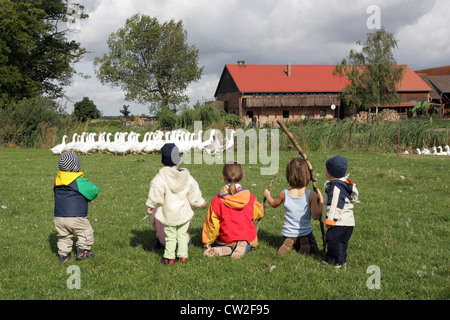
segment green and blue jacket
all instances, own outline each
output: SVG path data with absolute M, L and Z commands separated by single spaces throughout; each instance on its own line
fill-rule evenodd
M 55 202 L 54 215 L 56 217 L 70 217 L 87 216 L 88 212 L 88 203 L 94 199 L 95 199 L 99 192 L 99 188 L 85 178 L 83 172 L 71 172 L 59 171 L 53 185 L 54 197 Z

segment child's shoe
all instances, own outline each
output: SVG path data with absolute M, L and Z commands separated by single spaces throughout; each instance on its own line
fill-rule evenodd
M 218 246 L 216 247 L 211 247 L 208 249 L 204 251 L 204 255 L 209 256 L 207 257 L 224 256 L 228 256 L 232 253 L 232 249 L 230 247 L 222 246 Z
M 76 259 L 78 260 L 82 260 L 94 257 L 94 253 L 86 249 L 82 249 L 78 248 L 77 250 Z
M 283 255 L 287 254 L 293 247 L 294 244 L 296 239 L 294 238 L 286 238 L 283 243 L 281 247 L 277 250 L 278 254 Z
M 231 258 L 237 259 L 242 258 L 245 253 L 246 248 L 247 246 L 247 242 L 245 241 L 238 241 L 231 255 Z
M 176 261 L 185 262 L 187 262 L 187 258 L 176 258 Z
M 174 260 L 176 259 L 170 259 L 164 258 L 161 260 L 157 262 L 160 264 L 165 264 L 174 265 L 176 261 Z
M 60 264 L 64 264 L 66 262 L 71 259 L 71 256 L 67 254 L 63 254 L 65 255 L 59 255 L 59 262 Z

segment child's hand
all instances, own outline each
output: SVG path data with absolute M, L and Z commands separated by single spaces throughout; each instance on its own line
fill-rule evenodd
M 202 205 L 201 204 L 199 208 L 204 208 L 207 204 L 206 200 Z
M 263 197 L 267 199 L 268 198 L 272 195 L 271 194 L 269 190 L 267 189 L 265 189 L 263 195 Z
M 208 250 L 209 249 L 211 248 L 211 245 L 209 244 L 204 244 L 204 249 Z
M 154 208 L 147 207 L 149 208 L 147 210 L 148 214 L 153 214 Z

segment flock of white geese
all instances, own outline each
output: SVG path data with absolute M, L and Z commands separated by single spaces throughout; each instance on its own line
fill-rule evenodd
M 192 133 L 185 130 L 178 129 L 164 132 L 159 130 L 152 132 L 147 132 L 141 137 L 141 133 L 129 132 L 116 132 L 115 134 L 103 132 L 99 133 L 91 133 L 83 132 L 80 134 L 74 133 L 71 141 L 66 143 L 68 136 L 64 135 L 61 143 L 50 149 L 54 154 L 60 154 L 66 152 L 73 152 L 87 155 L 96 152 L 114 154 L 112 155 L 143 154 L 158 152 L 165 143 L 174 143 L 178 148 L 181 153 L 186 153 L 192 150 L 204 152 L 210 154 L 218 154 L 233 148 L 234 144 L 234 140 L 235 130 L 226 130 L 225 133 L 230 132 L 223 140 L 221 137 L 220 131 L 216 129 L 210 129 L 210 134 L 208 139 L 203 140 L 202 135 L 203 131 Z
M 426 149 L 428 148 L 423 148 L 422 150 L 418 148 L 416 149 L 416 153 L 419 155 L 429 155 L 446 156 L 450 156 L 450 149 L 449 145 L 445 145 L 444 149 L 440 146 L 436 147 L 432 147 L 432 150 Z M 408 150 L 403 153 L 408 154 L 409 154 Z

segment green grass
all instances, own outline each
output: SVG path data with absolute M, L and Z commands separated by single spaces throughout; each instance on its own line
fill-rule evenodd
M 98 154 L 81 157 L 82 169 L 88 179 L 100 187 L 100 194 L 90 205 L 89 217 L 95 231 L 94 258 L 86 261 L 71 260 L 65 265 L 58 265 L 56 253 L 56 234 L 53 222 L 53 199 L 52 184 L 56 174 L 58 157 L 46 149 L 0 149 L 0 299 L 54 300 L 92 299 L 96 300 L 117 299 L 159 299 L 281 300 L 330 299 L 349 300 L 372 299 L 449 299 L 449 204 L 448 197 L 450 157 L 445 157 L 346 152 L 312 152 L 308 154 L 318 176 L 318 186 L 322 186 L 325 180 L 324 167 L 328 158 L 338 153 L 349 158 L 350 179 L 355 181 L 360 192 L 360 203 L 355 206 L 356 226 L 349 244 L 347 270 L 338 270 L 318 265 L 324 253 L 306 257 L 293 252 L 284 257 L 277 256 L 276 251 L 281 244 L 280 232 L 283 221 L 283 208 L 267 208 L 259 233 L 260 245 L 239 260 L 204 257 L 200 233 L 207 209 L 195 208 L 191 236 L 193 243 L 189 248 L 189 263 L 166 266 L 157 264 L 163 251 L 149 252 L 145 250 L 155 236 L 155 232 L 146 213 L 145 203 L 150 182 L 161 166 L 159 155 L 138 155 L 119 157 Z M 222 164 L 200 165 L 191 164 L 186 166 L 199 183 L 205 199 L 210 202 L 222 185 L 221 174 Z M 270 176 L 261 176 L 259 164 L 246 164 L 244 168 L 245 177 L 242 183 L 262 201 L 262 193 L 269 183 Z M 287 186 L 284 173 L 285 167 L 291 157 L 297 156 L 297 152 L 280 152 L 280 168 L 271 190 L 276 194 Z M 81 289 L 70 290 L 67 286 L 69 265 L 79 266 L 81 273 Z M 381 273 L 381 289 L 369 289 L 366 284 L 370 275 L 366 269 L 372 265 L 379 266 Z M 321 247 L 319 222 L 313 221 L 314 233 Z

